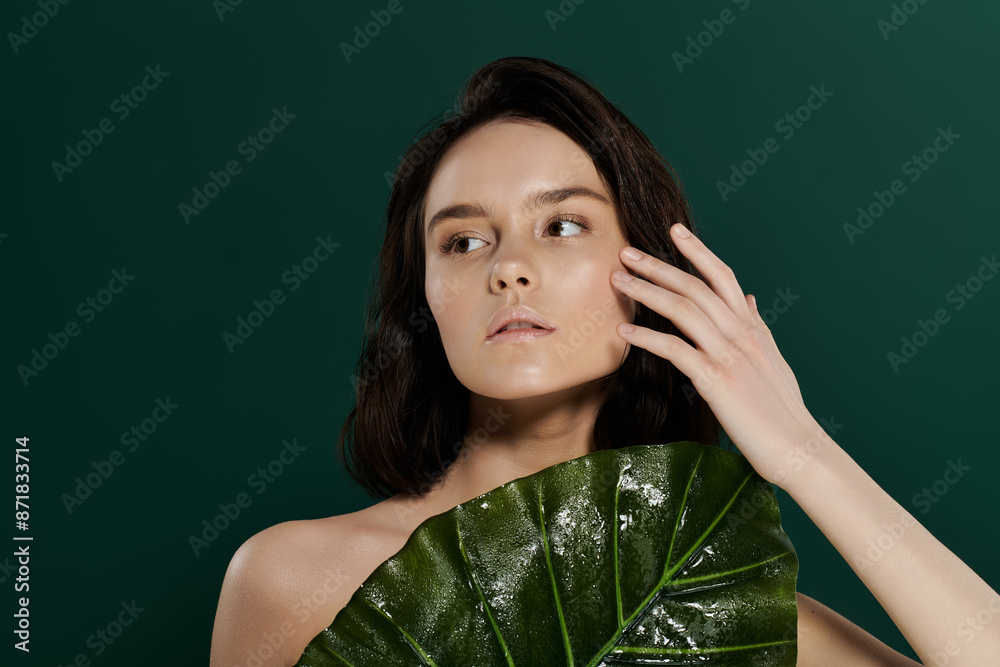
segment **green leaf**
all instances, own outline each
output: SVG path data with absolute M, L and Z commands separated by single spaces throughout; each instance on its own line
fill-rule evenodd
M 596 451 L 508 483 L 422 522 L 401 550 L 377 567 L 328 627 L 308 644 L 296 667 L 428 665 L 446 666 L 623 665 L 755 664 L 794 665 L 797 657 L 796 554 L 781 526 L 777 503 L 769 483 L 758 475 L 741 455 L 690 441 Z

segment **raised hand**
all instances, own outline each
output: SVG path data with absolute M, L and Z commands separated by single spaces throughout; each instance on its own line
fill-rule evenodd
M 722 261 L 679 222 L 670 229 L 677 247 L 711 284 L 656 258 L 626 246 L 620 254 L 623 263 L 642 277 L 615 270 L 611 283 L 618 289 L 671 321 L 695 344 L 695 348 L 677 336 L 627 323 L 617 325 L 620 337 L 673 363 L 685 375 L 708 404 L 726 432 L 758 472 L 769 481 L 781 485 L 821 443 L 833 443 L 806 408 L 795 377 L 778 350 L 770 331 L 758 312 L 753 295 L 745 295 L 731 268 Z

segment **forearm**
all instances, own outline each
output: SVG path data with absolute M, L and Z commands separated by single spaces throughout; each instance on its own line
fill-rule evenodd
M 832 440 L 824 438 L 819 446 L 811 445 L 809 451 L 800 448 L 799 469 L 786 477 L 781 485 L 827 537 L 877 599 L 925 664 L 974 665 L 988 664 L 1000 655 L 1000 597 L 974 572 L 924 528 L 916 519 L 885 492 Z

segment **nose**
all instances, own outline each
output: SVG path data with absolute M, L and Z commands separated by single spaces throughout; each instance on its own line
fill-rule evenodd
M 523 248 L 518 248 L 515 244 L 509 243 L 506 247 L 499 251 L 493 266 L 490 282 L 491 291 L 498 294 L 506 288 L 510 288 L 517 285 L 522 289 L 537 289 L 540 285 L 540 280 L 529 253 Z

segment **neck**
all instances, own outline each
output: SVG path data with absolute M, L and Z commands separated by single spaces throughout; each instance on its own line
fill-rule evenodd
M 428 492 L 426 500 L 435 513 L 442 512 L 518 478 L 530 475 L 552 465 L 588 454 L 596 449 L 593 433 L 596 417 L 605 395 L 599 379 L 585 384 L 541 396 L 515 399 L 496 399 L 470 393 L 469 420 L 465 440 L 457 458 L 448 468 L 441 482 Z

